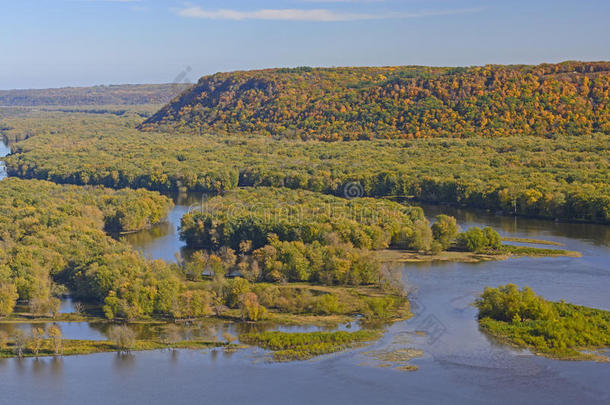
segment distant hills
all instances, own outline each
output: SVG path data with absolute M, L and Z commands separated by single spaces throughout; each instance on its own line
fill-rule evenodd
M 494 65 L 461 68 L 416 66 L 339 68 L 314 68 L 306 67 L 220 73 L 204 77 L 139 126 L 143 130 L 175 129 L 196 133 L 204 132 L 257 133 L 282 138 L 337 140 L 384 138 L 452 137 L 522 135 L 552 136 L 558 134 L 610 133 L 610 62 L 564 62 L 559 64 L 523 65 Z
M 0 106 L 50 106 L 121 105 L 164 104 L 168 102 L 190 85 L 178 83 L 180 84 L 153 84 L 119 85 L 84 87 L 72 87 L 49 89 L 9 90 L 0 90 Z

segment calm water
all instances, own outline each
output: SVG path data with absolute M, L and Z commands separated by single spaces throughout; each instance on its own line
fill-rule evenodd
M 198 194 L 187 195 L 182 194 L 174 197 L 175 206 L 170 212 L 166 221 L 160 224 L 154 226 L 149 230 L 123 236 L 125 240 L 146 257 L 155 260 L 159 259 L 167 261 L 176 261 L 176 255 L 189 255 L 185 248 L 185 243 L 179 239 L 178 230 L 182 216 L 192 210 L 196 210 L 202 203 L 205 196 Z
M 575 403 L 610 403 L 610 363 L 552 361 L 498 344 L 479 331 L 471 301 L 486 287 L 512 282 L 520 286 L 528 285 L 547 298 L 610 310 L 610 236 L 609 227 L 586 224 L 570 224 L 495 216 L 486 213 L 425 206 L 427 216 L 442 211 L 455 215 L 462 227 L 491 225 L 505 235 L 553 240 L 564 244 L 566 249 L 581 251 L 583 258 L 522 258 L 476 264 L 443 264 L 407 265 L 402 268 L 403 282 L 415 291 L 416 317 L 393 325 L 382 339 L 371 347 L 324 357 L 313 361 L 279 364 L 267 363 L 264 351 L 252 348 L 228 354 L 221 350 L 201 351 L 154 351 L 122 356 L 112 353 L 49 359 L 0 359 L 0 403 L 15 404 L 39 403 L 79 404 L 85 401 L 90 404 L 175 403 L 205 403 L 220 402 L 280 404 L 323 403 L 384 404 L 425 403 Z M 178 201 L 167 223 L 143 233 L 128 236 L 127 240 L 149 257 L 170 260 L 184 247 L 177 237 L 178 220 L 199 198 L 183 198 Z M 409 363 L 419 366 L 419 371 L 407 372 L 382 367 L 367 351 L 420 348 L 425 354 Z M 65 337 L 105 338 L 105 325 L 61 324 Z M 183 332 L 185 337 L 204 334 L 241 333 L 243 326 L 190 325 Z M 156 331 L 142 327 L 137 333 L 143 337 Z M 317 330 L 286 327 L 287 331 Z M 427 336 L 415 335 L 420 330 L 427 331 Z

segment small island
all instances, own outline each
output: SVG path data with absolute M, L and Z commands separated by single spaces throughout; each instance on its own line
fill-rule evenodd
M 610 311 L 608 311 L 570 304 L 565 302 L 551 302 L 537 295 L 527 286 L 520 290 L 513 283 L 495 288 L 488 287 L 475 304 L 479 311 L 479 324 L 484 331 L 501 340 L 517 347 L 531 350 L 535 354 L 557 359 L 570 360 L 592 360 L 606 362 L 610 359 L 597 351 L 610 348 Z

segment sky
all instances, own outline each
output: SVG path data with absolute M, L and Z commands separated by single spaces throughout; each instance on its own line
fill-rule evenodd
M 290 66 L 373 66 L 408 65 L 465 66 L 492 64 L 532 64 L 570 60 L 610 60 L 610 1 L 479 0 L 192 0 L 187 2 L 170 0 L 0 0 L 0 89 L 61 87 L 105 84 L 195 82 L 200 76 L 216 72 Z

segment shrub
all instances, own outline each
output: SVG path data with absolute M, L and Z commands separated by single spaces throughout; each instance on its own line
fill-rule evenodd
M 327 314 L 325 315 L 335 314 L 340 312 L 340 307 L 339 300 L 336 294 L 323 294 L 315 298 L 313 305 L 313 312 L 320 314 Z
M 259 304 L 258 298 L 256 294 L 252 292 L 248 292 L 243 295 L 241 305 L 241 310 L 242 318 L 252 321 L 257 321 L 261 320 L 265 318 L 267 312 L 265 307 Z
M 463 249 L 473 252 L 482 252 L 488 250 L 497 250 L 501 245 L 501 238 L 496 231 L 489 227 L 482 229 L 477 227 L 473 227 L 464 232 L 460 233 L 458 236 L 458 246 Z
M 114 343 L 119 352 L 128 352 L 134 345 L 136 340 L 136 336 L 134 331 L 125 325 L 118 325 L 110 327 L 108 334 L 109 339 Z

